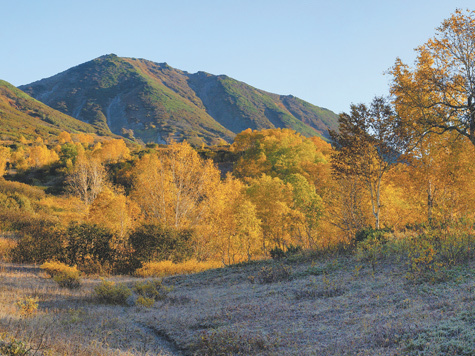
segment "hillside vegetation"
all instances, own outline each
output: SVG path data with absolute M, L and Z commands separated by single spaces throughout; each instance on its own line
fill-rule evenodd
M 0 130 L 0 136 L 3 141 L 19 141 L 21 136 L 27 139 L 35 139 L 39 137 L 43 139 L 47 139 L 58 136 L 60 132 L 65 131 L 73 133 L 86 133 L 93 134 L 110 135 L 110 132 L 106 132 L 94 126 L 75 119 L 51 108 L 44 104 L 34 99 L 5 81 L 0 80 L 0 117 L 1 121 Z
M 223 75 L 217 76 L 201 72 L 191 74 L 171 67 L 165 63 L 160 64 L 142 59 L 123 58 L 110 54 L 93 60 L 46 79 L 19 87 L 37 99 L 54 108 L 76 118 L 131 139 L 135 138 L 143 142 L 165 143 L 174 140 L 180 142 L 185 139 L 195 145 L 231 142 L 236 134 L 246 129 L 290 128 L 307 136 L 319 135 L 328 138 L 328 129 L 335 129 L 337 116 L 332 112 L 307 103 L 291 96 L 281 96 L 265 92 Z

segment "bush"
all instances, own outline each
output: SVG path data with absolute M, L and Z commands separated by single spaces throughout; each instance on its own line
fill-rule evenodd
M 427 281 L 434 282 L 441 280 L 445 278 L 444 264 L 439 261 L 437 244 L 438 246 L 438 239 L 430 230 L 429 232 L 411 238 L 409 241 L 408 252 L 409 262 L 408 260 L 409 270 L 405 278 L 411 281 L 418 283 Z
M 11 259 L 12 255 L 12 251 L 17 244 L 17 242 L 12 239 L 3 237 L 0 237 L 0 261 L 4 261 L 9 262 Z
M 84 223 L 80 224 L 72 223 L 68 228 L 66 232 L 67 248 L 67 259 L 68 263 L 78 265 L 79 269 L 87 273 L 100 273 L 105 265 L 112 265 L 113 261 L 113 251 L 110 245 L 113 235 L 108 229 L 94 224 Z
M 16 304 L 19 309 L 20 315 L 24 317 L 29 317 L 33 316 L 36 312 L 38 308 L 39 297 L 25 297 L 20 299 L 19 299 Z
M 151 280 L 153 281 L 141 282 L 137 282 L 134 286 L 134 292 L 141 296 L 141 297 L 151 299 L 155 301 L 162 300 L 166 298 L 168 293 L 171 289 L 162 285 L 162 280 Z
M 18 229 L 22 231 L 23 235 L 18 241 L 17 245 L 12 249 L 11 254 L 12 259 L 16 262 L 42 263 L 51 259 L 63 260 L 65 255 L 64 247 L 65 235 L 64 230 L 57 224 L 48 220 L 36 219 L 32 219 Z
M 9 340 L 2 340 L 6 338 L 6 334 L 0 334 L 0 355 L 11 356 L 23 355 L 27 355 L 30 353 L 30 349 L 23 341 L 15 339 L 14 337 L 10 337 Z
M 292 271 L 291 267 L 281 264 L 273 264 L 275 265 L 267 266 L 263 267 L 258 273 L 256 277 L 251 277 L 250 280 L 252 283 L 257 282 L 262 284 L 279 282 L 282 281 L 289 280 L 291 276 Z
M 162 277 L 171 275 L 182 274 L 196 273 L 204 271 L 210 269 L 218 268 L 222 267 L 222 263 L 214 261 L 200 262 L 193 260 L 187 260 L 189 261 L 178 263 L 174 263 L 171 261 L 165 261 L 144 263 L 142 267 L 135 272 L 136 275 L 142 277 Z
M 390 228 L 374 229 L 372 227 L 368 227 L 363 229 L 356 232 L 353 242 L 355 246 L 359 243 L 369 239 L 376 240 L 383 242 L 383 243 L 387 241 L 387 237 L 392 231 Z
M 277 246 L 270 250 L 270 254 L 272 259 L 279 259 L 286 258 L 301 252 L 302 251 L 302 247 L 300 245 L 294 246 L 291 243 L 287 248 L 287 250 L 285 251 L 279 247 L 277 247 Z
M 71 267 L 63 263 L 55 261 L 48 261 L 39 267 L 49 274 L 58 285 L 63 288 L 75 289 L 80 287 L 80 273 L 76 267 Z
M 95 287 L 94 290 L 95 295 L 99 302 L 107 304 L 122 305 L 127 305 L 127 299 L 132 295 L 132 291 L 124 284 L 116 284 L 113 282 L 102 279 L 101 284 Z
M 156 301 L 152 298 L 145 297 L 141 296 L 139 296 L 136 301 L 136 305 L 140 305 L 144 307 L 149 308 L 153 306 L 155 302 Z
M 159 225 L 147 224 L 139 227 L 130 235 L 130 242 L 135 251 L 136 257 L 142 262 L 170 260 L 174 262 L 180 262 L 192 256 L 193 249 L 191 244 L 193 235 L 192 230 L 186 230 L 178 231 L 174 229 L 166 228 Z

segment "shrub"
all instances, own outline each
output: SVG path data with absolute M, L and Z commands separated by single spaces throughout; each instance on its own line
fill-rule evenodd
M 4 261 L 8 262 L 10 261 L 13 248 L 17 245 L 17 242 L 12 239 L 8 238 L 0 237 L 0 261 Z
M 39 297 L 25 297 L 20 299 L 16 302 L 17 307 L 19 308 L 20 314 L 21 316 L 26 317 L 30 317 L 35 314 L 38 308 Z
M 79 276 L 79 271 L 78 271 L 74 273 L 61 273 L 54 276 L 53 279 L 60 287 L 65 288 L 71 289 L 75 289 L 79 288 L 81 284 Z
M 262 284 L 269 283 L 273 283 L 288 280 L 290 279 L 292 270 L 291 267 L 283 264 L 274 264 L 274 265 L 262 267 L 262 268 L 258 273 L 256 277 L 249 280 L 252 282 L 256 281 Z
M 55 261 L 49 261 L 41 265 L 40 268 L 50 275 L 53 279 L 60 287 L 65 288 L 74 289 L 80 287 L 80 273 L 76 267 L 71 267 L 63 263 Z
M 275 247 L 269 251 L 272 259 L 281 259 L 285 257 L 285 253 L 284 250 L 279 247 L 275 246 L 277 247 Z
M 80 224 L 72 223 L 68 228 L 66 232 L 67 248 L 67 261 L 71 264 L 77 264 L 80 269 L 88 273 L 100 273 L 106 264 L 112 265 L 113 259 L 113 251 L 110 245 L 113 235 L 108 229 L 94 224 L 84 223 Z
M 451 265 L 455 265 L 459 263 L 464 263 L 473 258 L 475 249 L 475 238 L 472 231 L 465 231 L 460 227 L 456 227 L 454 228 L 448 228 L 444 234 L 441 234 L 440 241 L 440 257 L 443 262 Z
M 393 231 L 390 228 L 374 229 L 371 227 L 367 227 L 356 232 L 353 242 L 355 246 L 359 243 L 369 239 L 376 240 L 383 242 L 383 243 L 387 241 L 387 235 Z
M 290 244 L 285 251 L 281 248 L 277 246 L 270 250 L 270 254 L 272 259 L 280 259 L 289 257 L 297 254 L 301 252 L 303 248 L 299 245 L 293 246 L 295 245 Z
M 144 298 L 151 299 L 154 301 L 162 300 L 166 298 L 168 293 L 171 289 L 162 285 L 162 280 L 151 280 L 153 281 L 141 282 L 137 282 L 134 286 L 134 292 L 140 296 Z
M 406 276 L 407 279 L 414 282 L 420 282 L 429 281 L 434 282 L 443 278 L 443 264 L 438 261 L 438 253 L 436 244 L 438 243 L 438 239 L 431 231 L 411 238 L 409 242 L 408 251 L 409 262 L 408 260 L 409 270 Z
M 102 283 L 94 288 L 94 292 L 97 299 L 101 302 L 106 304 L 123 305 L 127 305 L 127 299 L 132 295 L 132 291 L 124 284 L 116 284 L 113 282 L 102 279 Z
M 153 298 L 150 298 L 142 296 L 138 296 L 138 297 L 136 300 L 136 305 L 139 305 L 148 308 L 152 307 L 154 305 L 155 301 Z
M 193 251 L 191 244 L 193 233 L 191 230 L 186 230 L 178 231 L 174 229 L 166 228 L 159 225 L 147 224 L 139 227 L 130 235 L 130 241 L 135 251 L 136 257 L 143 262 L 170 260 L 174 262 L 180 262 L 190 257 Z
M 11 337 L 7 340 L 3 340 L 6 339 L 6 334 L 0 334 L 0 354 L 5 356 L 28 355 L 30 350 L 24 342 L 20 340 L 15 339 L 14 337 Z
M 189 261 L 178 263 L 174 263 L 171 261 L 165 261 L 144 263 L 142 267 L 135 272 L 136 275 L 142 277 L 161 277 L 170 275 L 183 274 L 196 273 L 211 269 L 223 267 L 221 262 L 213 261 L 199 262 L 195 260 L 187 260 Z
M 22 231 L 23 235 L 19 240 L 17 244 L 11 251 L 12 260 L 19 262 L 29 262 L 42 263 L 48 260 L 56 259 L 60 260 L 64 258 L 64 242 L 65 238 L 64 231 L 59 225 L 51 221 L 40 219 L 32 219 L 18 229 Z

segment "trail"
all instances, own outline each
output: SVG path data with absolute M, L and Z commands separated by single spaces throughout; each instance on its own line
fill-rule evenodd
M 154 336 L 156 343 L 161 347 L 157 351 L 157 355 L 162 356 L 182 356 L 183 354 L 176 346 L 174 342 L 165 334 L 161 331 L 155 328 L 136 321 L 133 321 L 135 325 L 148 334 Z

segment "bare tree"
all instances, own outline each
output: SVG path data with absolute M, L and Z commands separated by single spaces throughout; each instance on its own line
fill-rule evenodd
M 82 158 L 76 162 L 73 172 L 68 176 L 66 181 L 68 186 L 68 190 L 74 195 L 80 198 L 86 205 L 90 205 L 105 186 L 107 182 L 107 174 L 105 168 L 98 160 Z

